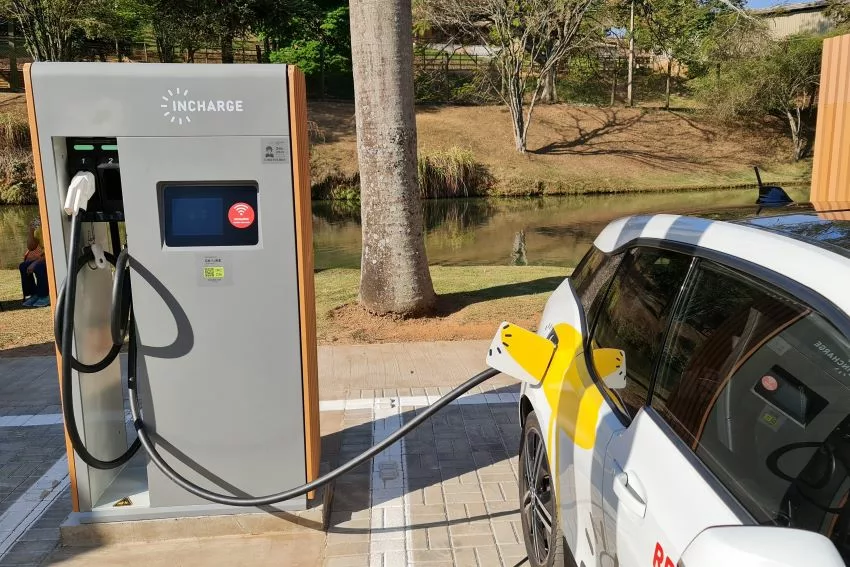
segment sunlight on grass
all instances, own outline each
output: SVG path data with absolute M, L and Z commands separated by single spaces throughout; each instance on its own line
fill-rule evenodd
M 315 273 L 317 312 L 317 329 L 320 342 L 358 342 L 357 337 L 369 337 L 368 342 L 419 340 L 436 340 L 440 338 L 489 338 L 491 331 L 504 319 L 531 326 L 538 321 L 547 297 L 571 270 L 558 267 L 524 266 L 482 266 L 460 267 L 431 266 L 431 274 L 435 289 L 440 296 L 437 315 L 413 320 L 397 320 L 366 315 L 357 305 L 360 271 L 355 269 L 332 269 Z M 20 307 L 20 282 L 17 270 L 0 270 L 0 299 L 4 308 L 0 313 L 0 350 L 21 348 L 42 345 L 37 354 L 52 354 L 52 325 L 49 309 L 26 309 Z M 356 320 L 334 318 L 334 311 L 346 305 L 358 315 Z

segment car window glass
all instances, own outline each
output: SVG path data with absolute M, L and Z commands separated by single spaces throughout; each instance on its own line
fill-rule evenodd
M 580 302 L 584 309 L 588 325 L 591 325 L 595 315 L 594 305 L 598 306 L 597 298 L 601 296 L 617 269 L 624 254 L 617 254 L 607 255 L 593 245 L 590 250 L 583 259 L 570 278 Z
M 625 383 L 621 380 L 606 383 L 632 417 L 647 400 L 647 394 L 656 359 L 659 354 L 672 304 L 675 300 L 690 266 L 691 258 L 686 255 L 655 249 L 639 248 L 632 250 L 626 255 L 601 304 L 592 335 L 591 349 L 612 348 L 624 351 L 626 356 L 626 372 Z M 609 370 L 597 367 L 597 374 L 604 379 Z
M 850 508 L 847 504 L 850 479 L 850 344 L 821 314 L 759 282 L 703 260 L 685 292 L 681 310 L 675 316 L 650 403 L 759 523 L 788 526 L 820 532 L 832 538 L 847 559 L 847 542 L 850 525 Z

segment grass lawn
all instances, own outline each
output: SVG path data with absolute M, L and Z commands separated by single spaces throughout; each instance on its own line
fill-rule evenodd
M 571 270 L 557 267 L 526 266 L 522 267 L 496 266 L 451 267 L 431 266 L 431 273 L 434 286 L 439 296 L 436 314 L 430 317 L 406 319 L 388 316 L 379 317 L 368 314 L 356 304 L 359 282 L 359 269 L 334 269 L 316 273 L 317 317 L 317 330 L 319 343 L 363 343 L 479 339 L 491 339 L 499 323 L 505 320 L 530 328 L 536 328 L 546 300 L 550 294 Z
M 20 276 L 18 270 L 0 269 L 0 304 L 3 308 L 0 312 L 0 356 L 9 355 L 35 355 L 50 354 L 54 353 L 53 342 L 51 312 L 50 308 L 27 309 L 21 306 L 21 297 Z
M 441 340 L 490 339 L 502 319 L 530 328 L 535 328 L 549 294 L 571 270 L 557 267 L 529 267 L 493 266 L 455 267 L 431 266 L 432 281 L 440 297 L 435 316 L 413 319 L 370 316 L 356 304 L 359 282 L 359 269 L 334 269 L 316 273 L 317 325 L 319 343 L 367 343 Z M 53 354 L 52 324 L 49 309 L 28 309 L 20 307 L 20 282 L 17 270 L 0 270 L 0 299 L 3 309 L 0 313 L 0 356 Z

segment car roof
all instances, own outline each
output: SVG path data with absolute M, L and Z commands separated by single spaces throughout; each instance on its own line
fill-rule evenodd
M 850 220 L 829 218 L 829 213 L 819 214 L 812 212 L 798 212 L 789 214 L 761 217 L 754 217 L 738 221 L 739 223 L 770 231 L 788 237 L 797 239 L 850 258 Z
M 789 213 L 760 217 L 751 217 L 729 221 L 701 217 L 664 214 L 632 216 L 613 221 L 600 233 L 594 243 L 597 248 L 607 253 L 639 243 L 668 242 L 707 250 L 740 259 L 791 279 L 816 292 L 831 302 L 846 314 L 850 314 L 850 240 L 850 221 L 839 219 L 845 215 L 816 213 L 799 209 Z

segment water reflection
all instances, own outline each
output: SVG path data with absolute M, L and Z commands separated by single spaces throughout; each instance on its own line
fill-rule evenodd
M 608 222 L 618 217 L 649 212 L 700 213 L 720 208 L 754 204 L 756 191 L 711 191 L 653 194 L 574 196 L 515 199 L 457 199 L 425 201 L 423 213 L 428 258 L 431 264 L 454 265 L 554 265 L 572 267 L 580 260 L 596 236 Z M 313 203 L 315 265 L 319 269 L 360 266 L 361 231 L 359 203 L 335 201 Z M 0 266 L 11 269 L 18 264 L 25 248 L 26 226 L 38 213 L 37 207 L 0 207 Z M 797 202 L 807 200 L 807 189 L 788 190 Z M 725 218 L 735 212 L 718 215 Z
M 719 208 L 753 205 L 756 191 L 703 191 L 682 193 L 552 197 L 519 199 L 469 199 L 425 201 L 423 211 L 426 234 L 426 248 L 430 264 L 455 265 L 543 265 L 575 266 L 597 235 L 612 220 L 627 215 L 651 212 L 700 213 Z M 314 204 L 314 245 L 317 268 L 359 267 L 361 234 L 359 206 L 320 202 Z M 807 190 L 792 190 L 788 193 L 797 201 L 807 200 Z

